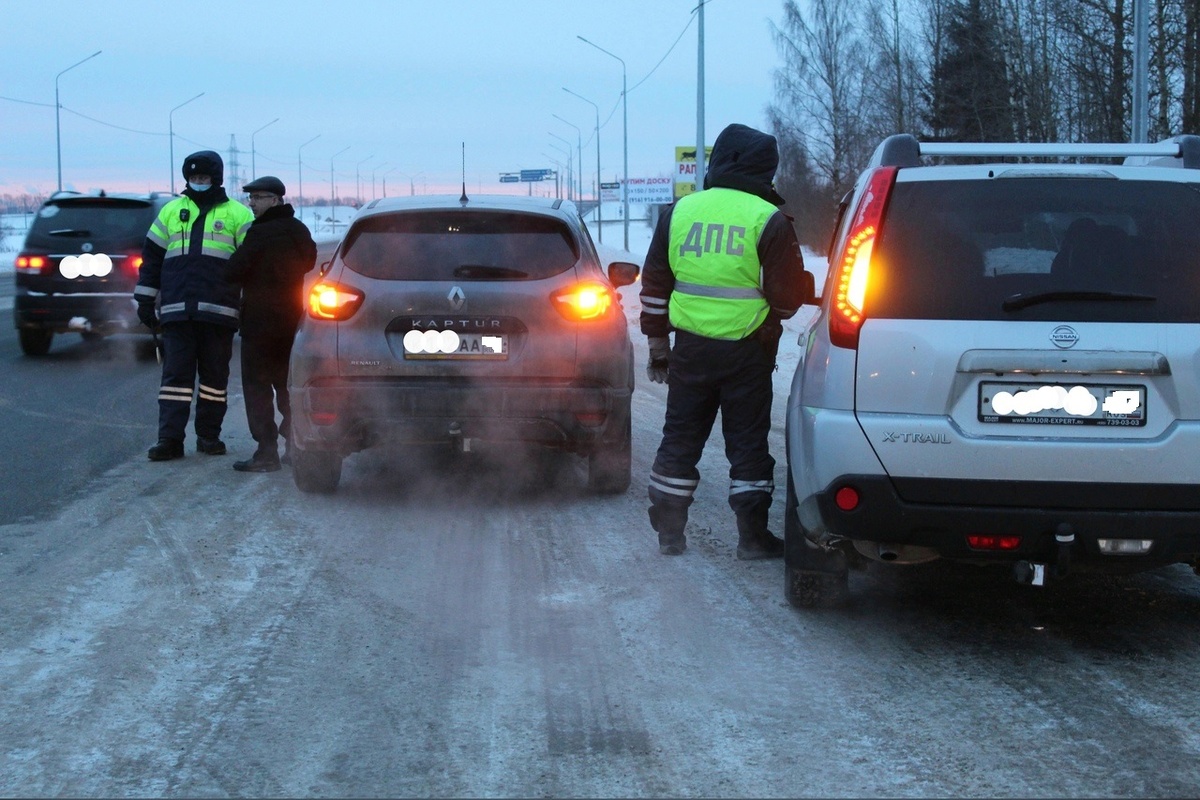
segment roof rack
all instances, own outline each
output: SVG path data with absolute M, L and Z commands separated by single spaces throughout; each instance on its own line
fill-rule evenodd
M 878 146 L 870 161 L 870 167 L 885 166 L 913 167 L 921 165 L 921 158 L 927 156 L 958 157 L 1014 157 L 1113 158 L 1136 159 L 1136 163 L 1163 163 L 1159 159 L 1181 161 L 1184 168 L 1200 168 L 1200 135 L 1181 135 L 1153 144 L 1117 143 L 1014 143 L 994 142 L 972 143 L 922 142 L 910 134 L 897 134 L 887 138 Z

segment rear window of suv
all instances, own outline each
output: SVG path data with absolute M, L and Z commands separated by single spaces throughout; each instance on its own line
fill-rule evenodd
M 473 211 L 459 212 L 438 211 L 389 214 L 365 218 L 354 225 L 342 246 L 342 260 L 351 270 L 371 278 L 388 280 L 457 281 L 534 280 L 559 274 L 574 266 L 579 257 L 578 246 L 567 225 L 550 217 L 529 214 Z
M 964 180 L 897 182 L 892 189 L 879 240 L 875 246 L 864 309 L 867 318 L 992 320 L 1196 322 L 1200 314 L 1200 184 L 1055 176 Z
M 140 247 L 154 219 L 155 207 L 146 201 L 114 199 L 48 203 L 41 208 L 31 224 L 27 240 L 30 245 L 49 246 L 67 239 L 83 239 L 93 241 L 129 242 Z

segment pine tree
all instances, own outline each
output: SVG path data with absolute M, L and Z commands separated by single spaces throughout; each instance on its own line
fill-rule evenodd
M 936 138 L 959 141 L 1014 141 L 1012 89 L 996 23 L 986 12 L 980 0 L 962 0 L 952 7 L 946 30 L 946 39 L 939 60 L 934 64 L 931 82 L 931 110 L 927 121 Z

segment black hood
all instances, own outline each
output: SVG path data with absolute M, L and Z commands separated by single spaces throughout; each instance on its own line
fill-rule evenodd
M 188 155 L 183 161 L 182 172 L 185 182 L 192 174 L 208 174 L 212 179 L 213 188 L 223 186 L 223 162 L 219 154 L 210 150 L 204 150 Z
M 777 206 L 783 206 L 785 201 L 774 189 L 773 182 L 779 161 L 778 147 L 775 137 L 744 125 L 735 123 L 728 126 L 719 134 L 714 144 L 711 159 L 705 174 L 703 188 L 729 188 L 753 194 Z

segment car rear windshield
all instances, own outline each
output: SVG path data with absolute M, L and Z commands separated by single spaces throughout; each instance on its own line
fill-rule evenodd
M 70 241 L 82 239 L 94 242 L 121 242 L 140 248 L 154 218 L 155 210 L 151 203 L 144 201 L 113 198 L 45 204 L 39 211 L 31 225 L 27 240 L 30 245 L 48 247 L 69 245 Z
M 988 320 L 1200 322 L 1200 184 L 1059 176 L 937 181 L 898 182 L 893 188 L 872 260 L 864 311 L 867 317 Z
M 367 277 L 389 280 L 487 281 L 540 279 L 559 274 L 574 266 L 579 256 L 578 246 L 568 227 L 560 221 L 546 216 L 516 213 L 471 211 L 457 212 L 407 212 L 369 217 L 355 224 L 348 234 L 342 248 L 342 259 L 350 269 Z

